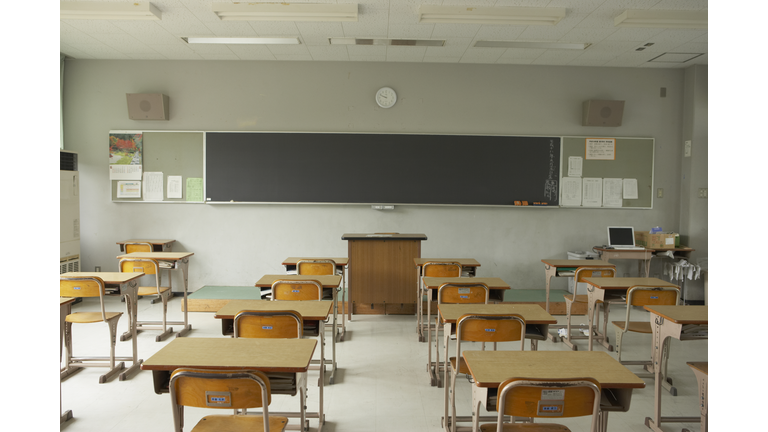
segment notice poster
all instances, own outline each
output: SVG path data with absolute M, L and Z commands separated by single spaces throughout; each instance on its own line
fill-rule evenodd
M 586 138 L 585 160 L 615 160 L 616 143 L 616 139 L 612 138 Z
M 125 132 L 127 133 L 109 133 L 109 152 L 110 180 L 142 180 L 142 158 L 143 134 L 139 132 L 135 133 Z

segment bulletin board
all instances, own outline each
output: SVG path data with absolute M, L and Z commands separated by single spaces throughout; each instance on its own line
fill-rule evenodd
M 111 180 L 111 197 L 113 202 L 166 202 L 187 203 L 187 178 L 204 178 L 204 145 L 205 133 L 195 131 L 150 131 L 110 131 L 110 135 L 115 134 L 142 134 L 142 172 L 163 172 L 163 201 L 145 201 L 142 193 L 142 198 L 118 198 L 117 193 L 118 180 Z M 182 198 L 168 198 L 167 182 L 168 176 L 182 176 Z
M 595 208 L 603 206 L 566 206 L 563 202 L 563 179 L 568 177 L 569 157 L 582 157 L 582 169 L 581 178 L 620 179 L 636 179 L 637 185 L 637 199 L 621 199 L 621 206 L 616 208 L 649 209 L 653 207 L 654 153 L 655 140 L 651 138 L 586 137 L 563 137 L 562 142 L 561 179 L 561 195 L 560 200 L 561 206 L 571 208 Z M 601 149 L 602 154 L 591 153 L 591 157 L 598 157 L 607 159 L 587 159 L 587 141 L 596 139 L 606 140 L 615 140 L 613 151 Z

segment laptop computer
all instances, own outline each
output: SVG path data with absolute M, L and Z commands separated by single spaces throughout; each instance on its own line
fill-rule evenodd
M 622 227 L 610 226 L 607 228 L 609 244 L 612 249 L 623 250 L 646 249 L 642 246 L 636 246 L 635 244 L 634 227 Z

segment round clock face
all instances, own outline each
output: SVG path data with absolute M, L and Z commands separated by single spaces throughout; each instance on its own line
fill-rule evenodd
M 395 103 L 397 98 L 395 91 L 391 88 L 387 87 L 383 87 L 377 91 L 375 99 L 378 105 L 383 108 L 388 108 L 392 107 Z

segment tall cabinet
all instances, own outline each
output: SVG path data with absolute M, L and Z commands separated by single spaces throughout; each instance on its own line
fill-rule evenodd
M 60 274 L 65 272 L 80 271 L 80 215 L 79 206 L 80 202 L 79 191 L 79 173 L 77 169 L 77 153 L 60 150 Z

